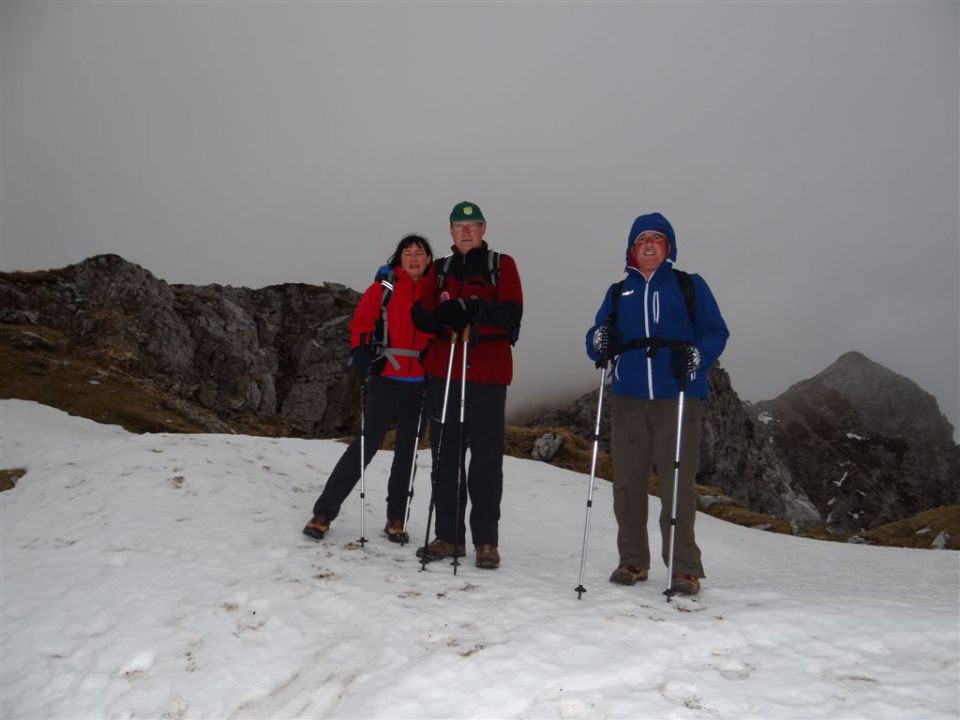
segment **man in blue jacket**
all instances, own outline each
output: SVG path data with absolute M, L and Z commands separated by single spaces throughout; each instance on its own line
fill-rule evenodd
M 682 273 L 672 267 L 677 255 L 675 231 L 660 212 L 637 216 L 628 234 L 626 278 L 610 287 L 586 337 L 587 355 L 596 362 L 612 361 L 612 416 L 611 443 L 614 472 L 614 510 L 618 525 L 619 564 L 610 577 L 612 583 L 630 585 L 648 578 L 650 551 L 647 530 L 649 472 L 655 468 L 659 479 L 661 504 L 660 523 L 663 561 L 668 565 L 679 393 L 685 391 L 671 591 L 682 594 L 696 594 L 700 587 L 699 579 L 705 577 L 694 532 L 696 505 L 694 482 L 699 463 L 700 403 L 708 394 L 707 371 L 724 350 L 729 332 L 707 283 L 699 275 Z

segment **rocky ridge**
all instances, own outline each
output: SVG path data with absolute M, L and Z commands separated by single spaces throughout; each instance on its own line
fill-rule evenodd
M 51 329 L 67 338 L 76 351 L 99 362 L 104 370 L 146 380 L 167 395 L 197 404 L 230 426 L 232 421 L 265 419 L 280 424 L 289 434 L 317 437 L 337 436 L 351 432 L 356 418 L 359 380 L 347 367 L 348 323 L 360 294 L 339 284 L 286 284 L 254 290 L 217 285 L 171 285 L 116 255 L 99 255 L 62 269 L 29 273 L 0 273 L 0 325 Z

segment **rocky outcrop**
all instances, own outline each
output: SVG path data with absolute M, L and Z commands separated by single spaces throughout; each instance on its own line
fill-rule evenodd
M 939 410 L 936 400 L 910 380 L 852 351 L 813 378 L 797 383 L 776 399 L 756 404 L 756 411 L 765 424 L 772 445 L 792 471 L 796 487 L 802 488 L 822 513 L 829 528 L 859 531 L 892 522 L 931 508 L 960 503 L 960 449 L 953 441 L 953 427 Z
M 284 284 L 255 290 L 225 286 L 169 285 L 141 267 L 114 255 L 100 255 L 56 271 L 0 274 L 0 323 L 49 327 L 67 336 L 72 343 L 107 365 L 150 380 L 170 394 L 197 403 L 228 422 L 231 417 L 253 416 L 281 418 L 293 434 L 322 437 L 351 433 L 358 414 L 359 382 L 348 368 L 348 323 L 360 294 L 339 284 Z

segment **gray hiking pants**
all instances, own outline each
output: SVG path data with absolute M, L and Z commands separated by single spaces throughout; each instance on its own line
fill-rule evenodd
M 648 477 L 655 468 L 660 485 L 661 511 L 659 521 L 662 539 L 662 559 L 668 565 L 678 406 L 677 399 L 648 400 L 618 396 L 612 396 L 611 446 L 614 471 L 614 510 L 618 525 L 619 562 L 650 568 L 650 552 L 647 528 L 648 508 Z M 674 556 L 674 573 L 704 577 L 700 550 L 695 541 L 694 528 L 696 505 L 694 482 L 699 462 L 700 420 L 700 399 L 687 397 L 684 404 Z

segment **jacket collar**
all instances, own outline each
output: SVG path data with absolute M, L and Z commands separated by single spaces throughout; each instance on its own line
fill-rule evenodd
M 673 268 L 673 261 L 668 258 L 655 270 L 651 277 L 649 282 L 652 283 L 656 281 Z M 648 282 L 639 269 L 632 265 L 628 265 L 625 269 L 629 277 L 633 277 L 645 283 Z

